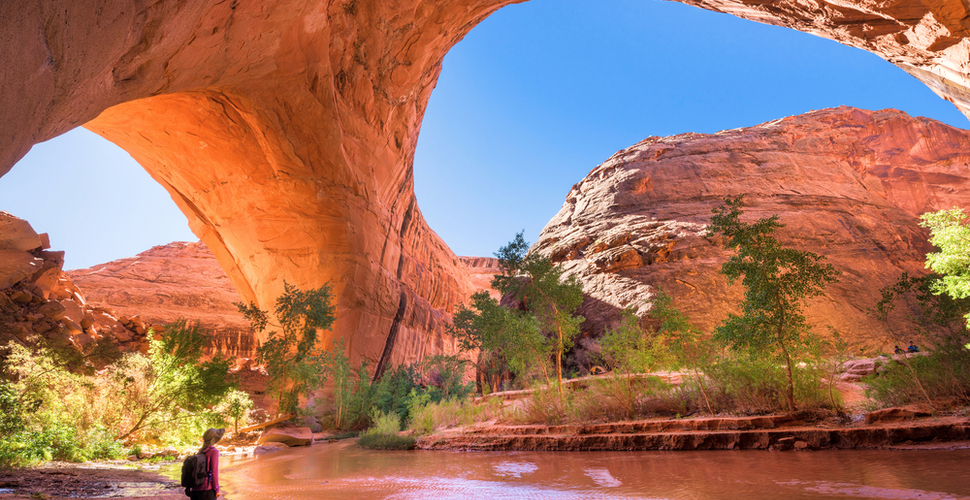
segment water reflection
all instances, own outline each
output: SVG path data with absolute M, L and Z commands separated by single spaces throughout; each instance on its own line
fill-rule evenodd
M 693 452 L 377 452 L 360 449 L 351 440 L 224 462 L 223 482 L 228 500 L 334 498 L 377 499 L 553 499 L 593 498 L 608 499 L 675 499 L 679 500 L 736 498 L 755 499 L 850 498 L 957 500 L 970 498 L 970 450 L 904 451 L 837 450 L 816 452 L 713 451 Z

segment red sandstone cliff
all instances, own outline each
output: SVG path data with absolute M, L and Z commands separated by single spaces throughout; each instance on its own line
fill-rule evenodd
M 779 239 L 798 248 L 823 254 L 840 274 L 840 282 L 828 286 L 826 296 L 812 301 L 805 312 L 820 334 L 830 325 L 855 343 L 883 347 L 894 340 L 887 338 L 884 326 L 865 314 L 879 299 L 879 289 L 895 281 L 902 271 L 923 275 L 928 233 L 917 225 L 918 215 L 926 211 L 970 205 L 970 150 L 970 132 L 893 110 L 871 111 L 842 107 L 779 119 L 753 127 L 724 131 L 713 135 L 693 134 L 649 138 L 614 155 L 572 188 L 561 210 L 544 229 L 532 250 L 548 255 L 582 280 L 587 297 L 584 306 L 588 330 L 599 331 L 623 308 L 633 307 L 645 314 L 659 285 L 698 326 L 709 331 L 741 302 L 741 287 L 728 287 L 718 270 L 729 254 L 704 234 L 713 207 L 729 196 L 745 193 L 749 219 L 779 214 L 786 227 L 779 231 Z
M 491 13 L 518 0 L 334 0 L 329 2 L 197 0 L 27 0 L 0 2 L 0 117 L 0 174 L 5 173 L 34 145 L 82 124 L 124 148 L 170 193 L 197 235 L 211 249 L 244 300 L 269 308 L 287 281 L 304 289 L 334 281 L 338 312 L 334 335 L 345 338 L 353 360 L 370 359 L 379 367 L 452 348 L 442 326 L 451 308 L 474 288 L 457 258 L 423 221 L 413 193 L 412 162 L 423 113 L 448 50 Z M 806 2 L 791 0 L 684 0 L 700 7 L 809 32 L 875 53 L 906 70 L 966 113 L 970 108 L 970 8 L 959 0 Z
M 234 357 L 254 358 L 256 345 L 248 323 L 235 306 L 241 299 L 230 281 L 210 251 L 201 243 L 174 242 L 166 245 L 158 246 L 132 257 L 97 265 L 91 268 L 67 271 L 67 275 L 82 291 L 89 302 L 110 308 L 125 317 L 138 316 L 147 323 L 165 325 L 180 318 L 199 323 L 214 334 L 212 349 Z

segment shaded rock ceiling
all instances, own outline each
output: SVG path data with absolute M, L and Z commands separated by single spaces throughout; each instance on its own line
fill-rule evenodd
M 27 0 L 0 3 L 0 139 L 0 173 L 5 173 L 34 145 L 83 124 L 128 151 L 170 194 L 189 220 L 192 229 L 212 250 L 244 298 L 268 308 L 287 282 L 306 288 L 334 281 L 339 315 L 334 334 L 346 338 L 353 358 L 398 363 L 452 347 L 442 328 L 447 312 L 473 288 L 458 259 L 425 223 L 413 195 L 412 161 L 422 116 L 448 50 L 483 19 L 511 0 L 340 0 L 336 1 L 178 0 Z M 966 114 L 970 109 L 968 11 L 963 1 L 748 1 L 688 1 L 684 2 L 760 22 L 786 26 L 874 52 L 918 78 Z

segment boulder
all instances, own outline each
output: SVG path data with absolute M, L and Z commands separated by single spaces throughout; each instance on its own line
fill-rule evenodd
M 67 311 L 67 309 L 64 305 L 57 301 L 50 301 L 38 307 L 38 312 L 42 313 L 45 316 L 54 320 L 60 320 L 64 318 Z
M 72 299 L 68 299 L 59 301 L 61 305 L 65 307 L 64 318 L 78 324 L 80 324 L 83 320 L 85 316 L 85 312 L 80 305 Z
M 895 407 L 877 410 L 870 412 L 865 415 L 865 421 L 867 425 L 882 423 L 890 423 L 907 421 L 930 416 L 930 412 L 917 407 Z
M 30 251 L 43 247 L 44 242 L 39 235 L 35 232 L 27 221 L 16 217 L 9 213 L 4 211 L 0 211 L 0 250 L 6 250 L 11 249 L 25 251 Z
M 259 455 L 276 451 L 277 451 L 289 448 L 286 444 L 279 442 L 269 442 L 262 445 L 260 445 L 254 448 L 253 453 L 255 455 Z
M 290 447 L 299 446 L 308 446 L 312 444 L 313 440 L 313 434 L 310 428 L 304 427 L 288 427 L 284 428 L 273 428 L 264 430 L 257 441 L 257 445 L 261 445 L 265 443 L 282 443 Z
M 18 249 L 0 249 L 0 290 L 8 289 L 15 284 L 31 276 L 43 266 L 44 260 L 35 257 L 26 251 Z

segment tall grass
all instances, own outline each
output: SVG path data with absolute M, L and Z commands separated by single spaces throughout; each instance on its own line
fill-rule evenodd
M 868 386 L 867 395 L 884 406 L 894 406 L 918 403 L 927 403 L 934 407 L 945 408 L 950 406 L 970 404 L 970 350 L 958 342 L 943 345 L 927 355 L 896 359 L 886 367 L 884 372 L 871 375 L 864 380 Z
M 395 450 L 405 450 L 414 448 L 417 440 L 412 436 L 403 436 L 399 435 L 400 427 L 400 421 L 398 415 L 394 413 L 385 413 L 377 411 L 371 418 L 373 426 L 360 436 L 357 444 L 362 447 L 372 449 Z
M 468 399 L 452 399 L 447 401 L 420 403 L 412 407 L 409 428 L 419 435 L 427 435 L 439 429 L 468 425 L 505 418 L 507 414 L 500 399 L 489 398 L 478 402 Z

